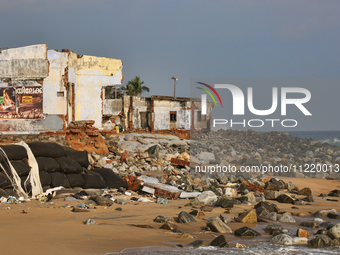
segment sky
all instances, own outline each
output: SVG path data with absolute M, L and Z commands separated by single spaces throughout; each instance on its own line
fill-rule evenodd
M 336 0 L 315 1 L 311 0 L 295 0 L 273 1 L 265 0 L 211 1 L 203 0 L 187 1 L 126 0 L 122 1 L 110 0 L 98 0 L 94 1 L 84 0 L 0 0 L 0 47 L 10 48 L 43 43 L 47 43 L 49 49 L 69 49 L 82 54 L 122 59 L 124 80 L 123 84 L 138 75 L 150 89 L 150 93 L 144 93 L 143 96 L 160 95 L 173 95 L 174 83 L 171 77 L 177 77 L 176 96 L 190 96 L 190 78 L 340 78 L 340 53 L 339 49 L 340 37 L 340 1 Z

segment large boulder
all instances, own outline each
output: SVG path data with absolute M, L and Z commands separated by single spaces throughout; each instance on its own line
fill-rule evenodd
M 340 238 L 340 223 L 337 223 L 336 225 L 332 227 L 328 230 L 328 234 L 327 234 L 330 238 L 335 239 L 336 239 Z
M 237 222 L 246 223 L 253 223 L 257 222 L 257 216 L 255 211 L 253 210 L 248 211 L 243 213 L 237 218 L 236 219 Z
M 229 247 L 229 245 L 224 235 L 221 235 L 217 237 L 210 243 L 210 246 L 216 246 L 222 248 Z
M 331 238 L 326 235 L 315 235 L 313 239 L 312 239 L 308 242 L 308 246 L 312 248 L 321 248 L 326 246 L 331 242 Z
M 203 205 L 210 204 L 214 201 L 217 200 L 217 197 L 215 193 L 211 191 L 204 191 L 203 193 L 197 196 L 194 200 L 195 200 L 199 203 Z
M 188 213 L 184 211 L 182 211 L 178 216 L 178 222 L 181 223 L 196 223 L 196 221 L 193 216 Z
M 224 233 L 232 233 L 232 229 L 225 224 L 221 219 L 217 218 L 214 218 L 208 222 L 207 225 L 213 232 Z

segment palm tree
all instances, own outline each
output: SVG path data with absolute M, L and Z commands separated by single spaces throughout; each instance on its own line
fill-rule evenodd
M 135 78 L 127 82 L 126 87 L 122 87 L 122 89 L 126 90 L 127 95 L 134 96 L 139 96 L 145 91 L 149 92 L 151 90 L 147 87 L 145 86 L 141 86 L 145 83 L 144 82 L 143 80 L 142 82 L 139 76 L 135 76 Z

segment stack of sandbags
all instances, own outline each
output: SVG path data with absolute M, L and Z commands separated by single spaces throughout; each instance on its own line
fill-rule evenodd
M 126 183 L 117 175 L 109 169 L 105 169 L 87 170 L 89 164 L 87 151 L 78 151 L 71 148 L 61 146 L 55 143 L 32 142 L 28 144 L 38 164 L 40 180 L 43 190 L 50 188 L 62 186 L 66 188 L 82 188 L 86 189 L 91 188 L 110 188 L 127 187 Z M 21 179 L 21 184 L 25 191 L 29 192 L 31 189 L 30 184 L 24 185 L 30 171 L 30 167 L 28 164 L 26 151 L 24 147 L 16 145 L 6 145 L 1 146 L 5 151 L 13 166 L 16 170 Z M 0 188 L 0 197 L 2 196 L 1 192 L 8 192 L 12 191 L 12 195 L 14 195 L 13 188 L 11 183 L 5 174 L 0 172 L 0 187 L 3 191 Z

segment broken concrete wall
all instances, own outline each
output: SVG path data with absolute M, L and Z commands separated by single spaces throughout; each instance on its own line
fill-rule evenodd
M 203 120 L 201 115 L 201 120 L 199 120 L 199 116 L 198 115 L 201 111 L 201 102 L 199 101 L 195 101 L 194 103 L 193 101 L 194 116 L 193 115 L 194 121 L 194 129 L 197 130 L 207 129 L 210 124 L 211 126 L 212 116 L 214 105 L 215 104 L 211 101 L 207 101 L 207 113 L 205 119 L 207 120 Z
M 38 44 L 40 45 L 35 45 L 24 47 L 2 50 L 0 54 L 0 78 L 25 79 L 45 78 L 48 74 L 47 48 L 47 44 Z
M 117 116 L 122 110 L 122 99 L 105 99 L 103 103 L 103 113 L 104 115 L 108 115 Z
M 154 121 L 154 130 L 179 129 L 190 129 L 190 119 L 191 114 L 190 109 L 190 101 L 181 101 L 159 100 L 154 99 L 154 112 L 155 116 Z M 170 112 L 176 112 L 176 121 L 170 121 Z
M 65 114 L 65 110 L 63 109 L 62 102 L 58 102 L 57 95 L 53 89 L 52 84 L 59 80 L 55 65 L 60 65 L 61 60 L 47 53 L 47 44 L 41 44 L 24 47 L 4 50 L 0 54 L 0 79 L 3 79 L 1 86 L 10 88 L 17 87 L 22 91 L 26 88 L 31 87 L 42 88 L 42 106 L 43 118 L 36 119 L 33 115 L 26 119 L 11 118 L 5 117 L 0 120 L 0 130 L 2 134 L 30 133 L 34 133 L 56 131 L 63 131 L 63 119 L 59 116 Z M 18 114 L 18 110 L 13 114 Z M 50 73 L 49 69 L 53 70 Z
M 94 128 L 102 128 L 102 119 L 103 111 L 102 102 L 105 96 L 105 95 L 102 87 L 117 84 L 121 84 L 123 76 L 122 73 L 122 61 L 118 59 L 113 59 L 100 57 L 88 56 L 84 55 L 78 59 L 77 63 L 76 72 L 77 80 L 75 84 L 75 89 L 76 93 L 75 98 L 75 120 L 95 120 Z

